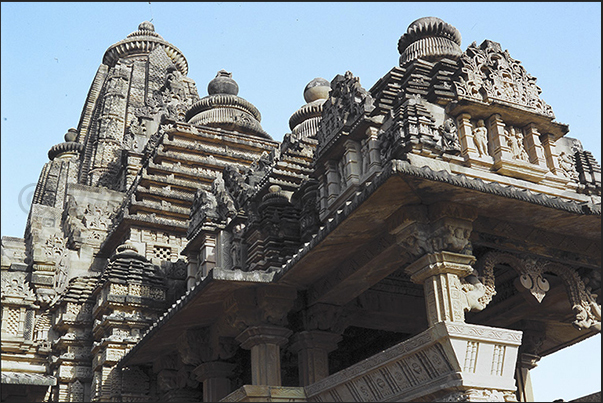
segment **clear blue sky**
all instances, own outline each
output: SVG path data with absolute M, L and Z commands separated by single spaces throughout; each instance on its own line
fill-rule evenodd
M 434 15 L 456 27 L 462 35 L 462 47 L 488 39 L 498 42 L 534 76 L 543 91 L 540 97 L 552 107 L 558 121 L 570 125 L 569 136 L 578 138 L 601 162 L 601 2 L 533 3 L 404 3 L 184 3 L 150 2 L 110 3 L 2 3 L 1 7 L 1 197 L 2 208 L 1 235 L 22 237 L 27 216 L 19 205 L 28 203 L 50 147 L 61 142 L 67 129 L 77 126 L 87 92 L 106 49 L 137 29 L 139 22 L 151 20 L 158 33 L 181 50 L 189 62 L 189 77 L 195 80 L 201 97 L 207 95 L 207 84 L 222 68 L 232 73 L 240 88 L 239 95 L 254 104 L 261 111 L 263 128 L 279 141 L 287 131 L 289 116 L 304 103 L 302 94 L 305 85 L 315 77 L 331 78 L 350 70 L 367 90 L 398 62 L 397 41 L 414 19 Z M 576 346 L 545 358 L 533 373 L 537 400 L 572 399 L 601 389 L 600 335 Z

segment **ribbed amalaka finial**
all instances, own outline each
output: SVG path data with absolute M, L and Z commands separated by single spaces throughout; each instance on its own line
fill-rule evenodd
M 421 58 L 430 61 L 434 61 L 446 58 L 457 59 L 462 53 L 461 46 L 461 33 L 453 26 L 436 17 L 423 17 L 410 24 L 406 32 L 399 40 L 398 45 L 398 49 L 401 55 L 400 60 L 400 65 L 404 65 L 408 62 Z

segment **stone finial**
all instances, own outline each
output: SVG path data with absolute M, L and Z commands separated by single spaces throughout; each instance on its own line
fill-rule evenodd
M 78 134 L 76 129 L 74 128 L 70 128 L 65 135 L 64 138 L 66 142 L 75 142 Z
M 141 31 L 150 31 L 154 32 L 155 30 L 154 26 L 151 22 L 147 21 L 143 21 L 145 22 L 140 23 L 138 27 L 138 30 Z
M 82 152 L 84 146 L 80 143 L 76 142 L 78 134 L 77 129 L 71 127 L 64 136 L 65 142 L 54 145 L 48 152 L 48 157 L 51 161 L 57 158 L 70 158 L 77 155 Z
M 400 39 L 398 43 L 398 50 L 401 54 L 400 61 L 400 65 L 403 65 L 410 61 L 422 58 L 431 61 L 447 58 L 457 59 L 463 53 L 460 47 L 461 41 L 461 33 L 453 26 L 436 17 L 423 17 L 410 24 L 406 32 Z
M 329 81 L 319 77 L 310 81 L 306 86 L 303 94 L 306 104 L 291 115 L 289 122 L 289 126 L 295 136 L 299 135 L 308 136 L 315 134 L 322 116 L 323 105 L 328 98 L 331 89 Z
M 210 81 L 208 85 L 208 94 L 211 95 L 218 94 L 222 94 L 237 95 L 239 90 L 238 84 L 232 78 L 232 74 L 224 70 L 220 70 L 217 74 L 215 78 Z
M 315 101 L 319 99 L 327 99 L 330 88 L 330 83 L 323 78 L 318 77 L 310 81 L 306 86 L 304 90 L 304 98 L 307 103 Z

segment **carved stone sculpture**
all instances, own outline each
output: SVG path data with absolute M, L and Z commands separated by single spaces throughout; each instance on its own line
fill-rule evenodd
M 483 120 L 478 120 L 475 128 L 473 131 L 475 145 L 480 157 L 488 156 L 488 142 L 487 129 Z

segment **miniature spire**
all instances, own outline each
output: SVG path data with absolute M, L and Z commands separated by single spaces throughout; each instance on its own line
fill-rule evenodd
M 216 75 L 217 76 L 208 83 L 208 95 L 193 104 L 186 114 L 186 121 L 195 125 L 201 125 L 214 127 L 218 127 L 223 129 L 236 131 L 264 138 L 271 139 L 270 135 L 264 131 L 260 124 L 261 119 L 261 115 L 258 109 L 248 101 L 238 96 L 239 87 L 233 78 L 231 73 L 221 69 Z
M 327 98 L 330 91 L 330 83 L 323 78 L 318 77 L 310 81 L 306 86 L 303 94 L 304 98 L 307 103 L 291 115 L 288 123 L 293 135 L 313 136 L 316 132 L 322 115 L 322 107 Z

